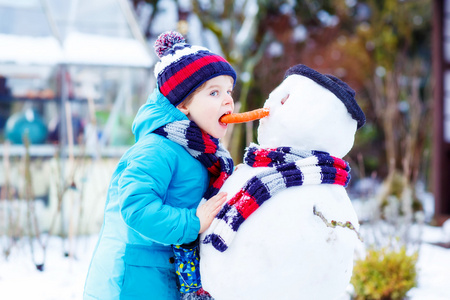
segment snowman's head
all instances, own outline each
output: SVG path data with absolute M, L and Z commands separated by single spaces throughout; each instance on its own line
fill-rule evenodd
M 316 150 L 325 151 L 337 157 L 344 157 L 353 146 L 355 131 L 365 123 L 365 117 L 354 98 L 354 91 L 346 84 L 333 76 L 321 74 L 303 65 L 298 65 L 287 70 L 285 79 L 269 96 L 263 107 L 270 107 L 270 115 L 260 120 L 258 131 L 258 142 L 261 147 L 274 148 L 284 146 L 296 147 L 307 150 Z

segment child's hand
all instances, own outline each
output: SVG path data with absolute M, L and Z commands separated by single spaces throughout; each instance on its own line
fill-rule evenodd
M 210 225 L 217 214 L 221 208 L 222 204 L 227 200 L 227 193 L 222 192 L 210 198 L 209 200 L 202 204 L 197 208 L 196 215 L 200 220 L 200 229 L 199 234 L 203 233 Z

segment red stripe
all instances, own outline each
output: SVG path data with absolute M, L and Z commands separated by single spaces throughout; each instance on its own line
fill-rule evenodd
M 221 61 L 226 62 L 225 58 L 215 55 L 209 55 L 196 60 L 192 62 L 171 76 L 160 88 L 161 93 L 166 96 L 177 86 L 181 83 L 187 78 L 196 72 L 201 68 L 208 64 Z
M 339 158 L 335 157 L 331 156 L 334 160 L 333 167 L 335 167 L 336 168 L 335 183 L 340 185 L 345 186 L 346 183 L 348 178 L 348 173 L 345 169 L 347 168 L 347 165 L 345 161 Z
M 220 167 L 220 162 L 218 159 L 213 165 L 207 168 L 208 172 L 209 172 L 214 176 L 219 176 L 221 170 Z
M 336 171 L 335 182 L 335 184 L 338 184 L 344 186 L 347 180 L 348 173 L 344 170 L 338 168 Z
M 253 197 L 248 194 L 249 193 L 244 193 L 240 198 L 235 205 L 235 206 L 242 216 L 246 219 L 257 209 L 259 208 L 259 206 Z
M 335 157 L 332 156 L 332 157 L 334 161 L 333 165 L 335 168 L 339 168 L 344 169 L 348 166 L 347 165 L 345 161 L 339 158 Z
M 239 202 L 240 197 L 245 193 L 245 191 L 241 189 L 242 190 L 240 190 L 229 200 L 227 202 L 228 205 L 233 206 L 238 200 Z
M 266 157 L 259 157 L 261 158 L 257 158 L 259 159 L 255 161 L 252 167 L 267 167 L 272 161 L 270 158 Z
M 219 189 L 221 188 L 225 181 L 229 176 L 226 172 L 221 172 L 218 178 L 214 180 L 214 182 L 212 184 L 214 188 Z
M 274 149 L 267 149 L 269 150 L 264 149 L 260 149 L 255 151 L 255 161 L 252 167 L 267 167 L 272 161 L 272 159 L 266 156 Z
M 217 148 L 216 144 L 212 141 L 211 137 L 206 132 L 202 131 L 202 138 L 204 142 L 205 148 L 204 154 L 205 153 L 212 154 L 216 153 Z

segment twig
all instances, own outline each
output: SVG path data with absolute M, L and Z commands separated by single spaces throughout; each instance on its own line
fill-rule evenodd
M 344 223 L 339 221 L 331 220 L 331 222 L 328 222 L 328 221 L 321 212 L 317 211 L 316 206 L 314 206 L 313 209 L 313 214 L 321 218 L 321 220 L 325 223 L 327 227 L 335 228 L 338 227 L 347 228 L 355 232 L 358 238 L 362 243 L 363 241 L 363 239 L 360 234 L 356 229 L 353 224 L 349 221 L 347 221 Z
M 6 233 L 6 243 L 8 244 L 3 247 L 3 252 L 6 259 L 8 258 L 12 248 L 15 242 L 14 237 L 14 232 L 13 211 L 13 198 L 12 187 L 10 183 L 10 170 L 9 143 L 7 140 L 4 145 L 4 168 L 5 180 L 3 188 L 0 196 L 3 201 L 5 212 L 7 216 L 7 222 L 5 231 Z
M 37 219 L 34 202 L 35 200 L 33 188 L 31 170 L 30 146 L 30 142 L 27 131 L 23 136 L 23 143 L 25 147 L 24 168 L 25 185 L 24 190 L 25 196 L 27 203 L 27 222 L 29 230 L 29 237 L 30 249 L 33 262 L 38 270 L 43 271 L 45 261 L 46 245 L 44 245 L 42 241 Z M 37 262 L 33 244 L 33 227 L 34 229 L 34 235 L 44 254 L 42 263 Z

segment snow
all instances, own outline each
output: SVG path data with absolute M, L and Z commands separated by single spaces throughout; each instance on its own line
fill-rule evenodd
M 450 232 L 447 227 L 450 225 L 450 220 L 440 227 L 425 226 L 423 231 L 422 244 L 419 250 L 419 258 L 417 266 L 418 274 L 418 287 L 412 289 L 408 294 L 411 300 L 423 300 L 430 299 L 439 300 L 450 299 L 450 289 L 448 289 L 448 283 L 450 279 L 450 250 L 439 246 L 433 245 L 433 243 L 450 243 Z
M 280 57 L 282 56 L 284 52 L 284 48 L 282 44 L 278 42 L 272 42 L 268 47 L 267 51 L 271 57 Z
M 60 63 L 93 65 L 116 66 L 142 67 L 149 68 L 154 64 L 154 59 L 146 48 L 135 39 L 103 36 L 90 34 L 86 34 L 74 31 L 65 39 L 62 48 L 57 39 L 53 37 L 39 37 L 19 36 L 4 34 L 0 34 L 0 62 L 24 64 L 54 65 Z
M 111 66 L 151 67 L 154 62 L 145 48 L 137 40 L 129 38 L 110 37 L 83 33 L 74 31 L 68 35 L 63 44 L 64 57 L 65 63 L 72 64 L 86 64 Z
M 177 10 L 176 3 L 172 1 L 159 1 L 157 5 L 158 5 L 158 10 L 165 13 L 156 14 L 152 23 L 151 30 L 153 35 L 157 36 L 161 33 L 166 31 L 173 30 L 177 27 Z
M 4 34 L 0 34 L 0 61 L 8 63 L 13 62 L 19 64 L 32 64 L 53 65 L 63 61 L 63 54 L 58 41 L 56 38 L 50 36 L 44 37 L 36 37 L 20 36 Z
M 292 37 L 294 42 L 302 42 L 306 40 L 308 36 L 308 32 L 305 26 L 301 25 L 297 25 L 294 29 Z
M 74 239 L 75 250 L 73 257 L 67 257 L 64 255 L 65 249 L 62 239 L 55 236 L 50 239 L 48 245 L 46 262 L 43 272 L 37 270 L 33 262 L 28 241 L 21 239 L 13 249 L 7 261 L 3 254 L 0 258 L 0 298 L 5 300 L 12 299 L 58 300 L 82 299 L 83 287 L 91 256 L 97 240 L 97 235 L 89 236 L 78 237 Z M 37 249 L 37 244 L 35 244 L 35 252 Z M 3 246 L 5 241 L 3 238 L 2 242 Z
M 255 30 L 255 28 L 256 16 L 259 9 L 258 5 L 257 5 L 256 1 L 252 0 L 253 1 L 249 1 L 245 7 L 245 13 L 246 17 L 243 23 L 241 28 L 236 36 L 235 41 L 235 42 L 240 48 L 244 48 L 249 42 L 248 37 L 253 35 L 249 34 Z
M 419 271 L 418 273 L 419 281 L 418 287 L 411 290 L 408 294 L 412 300 L 423 300 L 430 299 L 439 300 L 450 299 L 450 289 L 448 289 L 448 283 L 450 279 L 450 250 L 441 247 L 428 244 L 423 244 L 420 250 L 420 255 L 417 267 Z
M 43 272 L 37 271 L 34 266 L 31 259 L 28 242 L 20 241 L 18 246 L 13 249 L 8 262 L 2 254 L 0 258 L 0 298 L 5 300 L 14 299 L 57 300 L 69 300 L 82 299 L 83 287 L 91 256 L 97 240 L 97 235 L 77 237 L 74 242 L 76 246 L 75 258 L 65 257 L 62 238 L 52 237 L 48 246 L 47 263 Z M 410 300 L 450 300 L 450 290 L 447 285 L 450 278 L 450 250 L 429 243 L 443 241 L 444 237 L 443 227 L 424 226 L 423 244 L 420 249 L 418 265 L 418 287 L 411 290 L 408 294 Z

